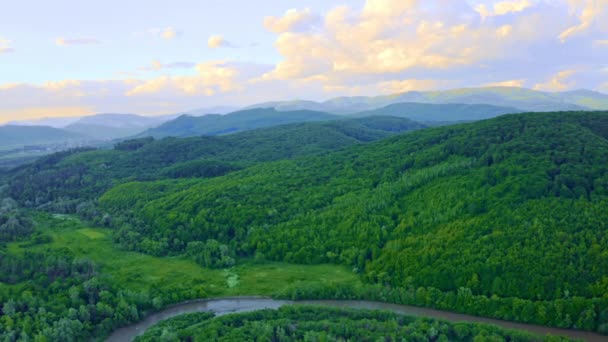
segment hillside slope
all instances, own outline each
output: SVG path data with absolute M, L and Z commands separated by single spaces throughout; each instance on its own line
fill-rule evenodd
M 478 104 L 434 104 L 412 103 L 398 103 L 377 109 L 353 114 L 354 117 L 366 117 L 379 115 L 382 116 L 389 116 L 406 118 L 420 122 L 445 122 L 474 121 L 492 118 L 502 115 L 520 113 L 521 110 L 511 107 L 502 107 L 490 105 Z
M 260 108 L 258 109 L 244 110 L 224 115 L 214 114 L 207 115 L 200 117 L 196 117 L 185 115 L 139 134 L 140 137 L 151 136 L 157 138 L 172 136 L 173 137 L 188 137 L 206 135 L 221 135 L 259 128 L 274 126 L 298 122 L 321 121 L 334 120 L 340 117 L 325 113 L 305 110 L 286 112 L 280 112 L 270 108 Z
M 600 297 L 608 292 L 608 252 L 608 210 L 608 112 L 596 113 L 557 113 L 509 115 L 475 123 L 424 130 L 329 154 L 263 164 L 221 177 L 197 182 L 130 183 L 112 189 L 101 198 L 102 207 L 121 217 L 126 211 L 135 215 L 141 224 L 121 231 L 118 238 L 126 247 L 155 254 L 183 252 L 189 242 L 216 239 L 232 246 L 238 254 L 263 256 L 269 259 L 300 263 L 342 263 L 352 265 L 370 280 L 400 286 L 431 286 L 446 292 L 466 288 L 477 294 L 538 300 L 554 300 L 565 296 Z
M 113 150 L 79 150 L 55 154 L 10 172 L 10 191 L 13 198 L 30 207 L 35 207 L 53 202 L 59 210 L 69 211 L 74 209 L 70 201 L 81 201 L 95 198 L 114 184 L 131 180 L 197 177 L 214 177 L 259 163 L 327 152 L 353 145 L 378 140 L 398 133 L 422 129 L 426 126 L 407 119 L 391 117 L 372 117 L 323 122 L 299 123 L 259 129 L 222 136 L 207 136 L 188 138 L 167 138 L 155 141 L 150 137 L 118 143 Z

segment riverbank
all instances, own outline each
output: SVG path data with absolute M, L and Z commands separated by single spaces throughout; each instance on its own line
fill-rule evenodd
M 543 336 L 548 334 L 567 337 L 592 342 L 602 342 L 608 340 L 608 336 L 582 331 L 547 327 L 536 325 L 511 322 L 450 312 L 404 305 L 366 301 L 309 300 L 303 301 L 296 301 L 278 300 L 262 297 L 231 297 L 191 301 L 173 305 L 161 311 L 147 317 L 138 323 L 118 329 L 108 337 L 107 342 L 129 342 L 149 328 L 159 322 L 182 314 L 207 311 L 219 315 L 248 312 L 265 309 L 277 309 L 285 305 L 312 305 L 356 309 L 381 310 L 403 315 L 421 317 L 427 317 L 452 322 L 470 322 L 496 325 L 502 328 L 521 330 Z

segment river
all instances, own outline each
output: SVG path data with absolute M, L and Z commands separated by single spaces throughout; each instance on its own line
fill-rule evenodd
M 209 311 L 219 315 L 242 312 L 249 312 L 264 309 L 276 309 L 284 305 L 292 304 L 299 305 L 315 305 L 345 308 L 383 310 L 403 315 L 428 317 L 453 322 L 461 321 L 492 324 L 497 325 L 504 328 L 522 330 L 541 335 L 552 334 L 593 342 L 608 342 L 608 337 L 594 333 L 581 331 L 546 327 L 537 325 L 517 323 L 450 312 L 410 306 L 378 302 L 364 301 L 338 301 L 332 300 L 292 301 L 280 300 L 258 297 L 235 297 L 192 301 L 174 305 L 151 315 L 140 322 L 115 330 L 106 341 L 111 342 L 129 342 L 155 324 L 163 320 L 183 314 L 196 312 Z

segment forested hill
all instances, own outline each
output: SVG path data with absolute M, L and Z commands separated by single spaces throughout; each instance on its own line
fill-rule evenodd
M 302 122 L 336 120 L 341 117 L 322 112 L 303 110 L 284 112 L 277 111 L 273 108 L 259 108 L 254 109 L 239 111 L 224 115 L 212 114 L 199 117 L 184 115 L 176 119 L 163 124 L 158 127 L 150 129 L 138 135 L 141 137 L 151 136 L 157 138 L 172 136 L 173 137 L 188 137 L 206 135 L 219 135 L 260 128 L 292 123 Z
M 299 123 L 260 129 L 220 136 L 184 138 L 167 138 L 159 140 L 144 138 L 118 143 L 113 150 L 98 150 L 84 149 L 58 153 L 44 158 L 14 170 L 7 175 L 10 195 L 27 207 L 49 207 L 61 212 L 73 212 L 78 204 L 96 198 L 115 184 L 132 180 L 146 180 L 193 177 L 216 177 L 261 162 L 277 160 L 332 151 L 356 144 L 378 140 L 398 133 L 421 129 L 426 126 L 407 119 L 377 116 L 372 118 L 343 119 L 338 121 Z
M 25 126 L 7 125 L 5 126 L 0 126 L 0 148 L 5 147 L 55 143 L 62 143 L 70 141 L 82 141 L 90 138 L 83 135 L 56 128 L 45 126 Z
M 506 114 L 513 114 L 522 112 L 522 110 L 512 107 L 505 107 L 483 104 L 435 104 L 413 103 L 397 103 L 378 109 L 352 114 L 356 117 L 365 117 L 378 115 L 387 116 L 402 117 L 417 121 L 426 123 L 443 122 L 474 121 L 492 118 Z
M 291 123 L 335 120 L 343 118 L 343 116 L 330 114 L 326 112 L 310 110 L 299 110 L 281 111 L 274 108 L 254 108 L 235 112 L 223 115 L 207 115 L 199 117 L 184 115 L 155 128 L 150 129 L 137 136 L 142 137 L 151 136 L 156 138 L 169 137 L 188 137 L 204 135 L 221 135 L 259 128 L 268 127 Z M 513 107 L 505 107 L 486 104 L 441 104 L 419 103 L 397 103 L 381 108 L 352 114 L 353 117 L 388 116 L 407 118 L 415 121 L 434 122 L 447 122 L 472 121 L 490 118 L 505 114 L 522 112 L 518 109 Z
M 607 293 L 608 245 L 608 112 L 571 112 L 510 115 L 474 123 L 428 129 L 333 153 L 262 164 L 218 178 L 196 181 L 135 182 L 113 188 L 100 199 L 101 206 L 118 218 L 127 213 L 136 217 L 131 226 L 120 231 L 117 238 L 125 247 L 157 255 L 192 252 L 210 238 L 232 247 L 235 254 L 299 263 L 339 263 L 351 265 L 369 280 L 400 286 L 430 286 L 445 291 L 465 290 L 477 294 L 537 300 L 552 300 L 574 296 L 601 297 Z M 554 324 L 572 325 L 565 318 L 548 315 Z

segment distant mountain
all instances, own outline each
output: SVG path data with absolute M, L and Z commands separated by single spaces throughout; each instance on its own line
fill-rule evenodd
M 214 106 L 216 107 L 211 107 L 195 109 L 184 112 L 183 114 L 191 115 L 192 116 L 201 116 L 211 114 L 225 114 L 237 111 L 240 109 L 238 107 L 222 106 Z
M 156 138 L 171 136 L 176 137 L 187 137 L 205 135 L 220 135 L 258 128 L 274 126 L 291 123 L 315 121 L 323 121 L 339 119 L 340 117 L 326 113 L 307 110 L 291 111 L 286 112 L 277 110 L 272 108 L 259 108 L 247 110 L 239 111 L 224 115 L 211 114 L 200 117 L 195 117 L 187 115 L 183 115 L 176 119 L 165 123 L 158 127 L 145 131 L 137 136 L 152 136 Z
M 608 109 L 608 95 L 592 91 L 584 90 L 557 93 L 545 92 L 522 88 L 508 87 L 486 87 L 484 88 L 467 88 L 439 91 L 430 91 L 424 92 L 414 91 L 386 96 L 368 97 L 363 96 L 353 97 L 341 97 L 322 102 L 302 101 L 271 102 L 253 105 L 247 108 L 271 107 L 281 111 L 304 110 L 314 110 L 337 114 L 351 114 L 356 112 L 372 110 L 398 103 L 463 104 L 487 104 L 506 107 L 516 108 L 522 111 L 557 111 L 580 110 L 603 110 Z
M 0 148 L 14 147 L 28 145 L 37 145 L 59 143 L 63 143 L 71 141 L 82 141 L 89 138 L 77 133 L 71 132 L 61 129 L 45 126 L 27 126 L 7 125 L 5 126 L 0 126 Z
M 396 102 L 450 103 L 477 104 L 490 104 L 498 106 L 514 107 L 526 111 L 557 111 L 580 110 L 591 109 L 576 103 L 570 103 L 565 100 L 561 93 L 555 93 L 543 92 L 529 89 L 512 87 L 487 87 L 485 88 L 467 88 L 442 91 L 420 92 L 412 92 L 386 97 L 386 99 Z
M 563 99 L 568 102 L 573 103 L 590 108 L 596 110 L 604 110 L 608 109 L 608 95 L 593 91 L 581 89 L 581 90 L 570 91 L 566 92 L 560 93 Z
M 82 117 L 76 122 L 65 127 L 66 130 L 80 134 L 89 136 L 96 139 L 108 140 L 126 137 L 138 134 L 149 128 L 154 127 L 174 118 L 171 116 L 163 116 L 157 117 L 147 116 L 143 116 L 132 114 L 97 114 L 97 115 Z
M 406 118 L 420 122 L 428 123 L 443 122 L 474 121 L 491 118 L 506 114 L 522 112 L 518 108 L 504 107 L 482 104 L 434 104 L 412 103 L 397 103 L 378 109 L 352 114 L 356 117 L 381 116 L 389 116 Z
M 81 117 L 58 117 L 54 118 L 42 118 L 27 120 L 15 120 L 7 122 L 7 125 L 22 126 L 45 126 L 57 128 L 63 128 L 79 120 Z

